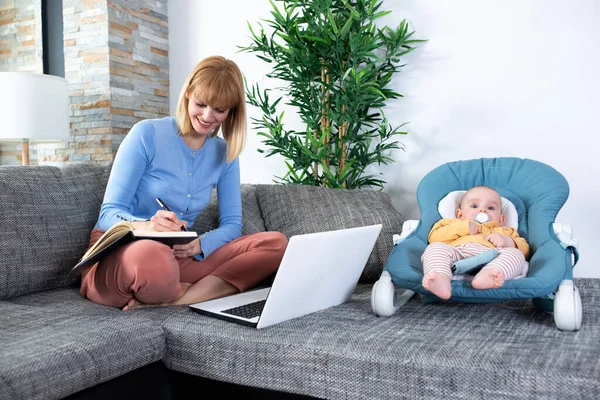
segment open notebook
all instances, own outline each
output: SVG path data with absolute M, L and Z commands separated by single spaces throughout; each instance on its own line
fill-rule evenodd
M 199 237 L 197 233 L 192 231 L 159 232 L 142 230 L 135 230 L 130 222 L 122 221 L 114 225 L 102 235 L 96 243 L 86 251 L 79 261 L 72 269 L 67 276 L 66 281 L 70 281 L 79 276 L 84 269 L 94 264 L 111 251 L 117 247 L 121 246 L 136 240 L 146 239 L 159 241 L 172 247 L 175 244 L 186 244 Z

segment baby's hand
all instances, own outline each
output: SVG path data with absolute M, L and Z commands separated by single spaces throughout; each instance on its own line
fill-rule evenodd
M 470 235 L 476 235 L 478 232 L 478 225 L 475 223 L 471 221 L 469 221 L 469 225 Z
M 506 235 L 496 232 L 486 236 L 485 239 L 486 240 L 493 244 L 494 244 L 494 246 L 498 248 L 503 247 L 512 247 L 512 248 L 516 247 L 514 240 L 510 237 Z

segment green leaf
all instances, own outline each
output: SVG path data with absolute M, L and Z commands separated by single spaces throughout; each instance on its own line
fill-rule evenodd
M 263 59 L 261 60 L 268 62 L 266 63 L 271 63 L 272 61 L 271 59 L 264 56 L 259 55 L 255 55 L 260 59 Z
M 353 19 L 354 18 L 359 19 L 360 17 L 360 15 L 356 9 L 346 0 L 341 0 L 342 3 L 351 11 Z
M 314 41 L 320 42 L 326 44 L 327 44 L 330 42 L 326 40 L 315 36 L 307 35 L 302 35 L 302 38 L 307 39 Z
M 352 25 L 353 21 L 353 20 L 352 16 L 350 16 L 344 25 L 341 31 L 339 36 L 343 38 L 346 37 Z
M 281 13 L 278 8 L 272 0 L 269 0 L 270 3 L 272 7 L 272 11 L 271 14 L 275 17 L 277 21 L 283 21 L 284 19 L 283 15 Z
M 332 29 L 336 36 L 338 33 L 338 29 L 336 24 L 335 19 L 331 10 L 332 9 L 328 9 L 328 13 L 327 14 L 330 25 Z
M 373 15 L 372 19 L 377 19 L 387 15 L 391 14 L 391 11 L 384 11 Z

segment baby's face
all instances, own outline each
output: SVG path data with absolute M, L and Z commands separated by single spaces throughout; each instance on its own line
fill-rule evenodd
M 481 212 L 488 215 L 488 222 L 496 222 L 500 225 L 504 224 L 505 217 L 502 213 L 502 205 L 500 195 L 492 189 L 485 187 L 476 187 L 466 192 L 461 202 L 460 208 L 456 212 L 457 219 L 466 220 L 475 220 L 476 215 Z

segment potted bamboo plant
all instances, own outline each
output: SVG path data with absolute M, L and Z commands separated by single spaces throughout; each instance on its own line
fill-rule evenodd
M 393 128 L 384 115 L 383 108 L 388 100 L 399 98 L 401 94 L 389 88 L 393 76 L 402 67 L 400 58 L 415 49 L 414 45 L 422 40 L 413 39 L 405 19 L 395 29 L 376 26 L 376 20 L 391 12 L 381 10 L 383 0 L 280 0 L 272 3 L 271 19 L 261 20 L 269 26 L 268 33 L 260 22 L 255 29 L 249 22 L 251 45 L 241 47 L 241 51 L 250 52 L 271 65 L 271 71 L 267 76 L 283 83 L 286 96 L 273 99 L 269 97 L 270 90 L 246 83 L 248 103 L 261 109 L 263 118 L 252 118 L 252 122 L 267 147 L 266 156 L 278 154 L 284 157 L 288 172 L 275 181 L 340 188 L 383 187 L 384 181 L 366 170 L 371 164 L 391 164 L 393 150 L 403 148 L 397 140 L 398 135 L 407 134 L 401 129 L 405 124 Z M 283 119 L 285 114 L 277 109 L 284 103 L 298 111 L 304 126 L 301 130 L 286 129 Z

